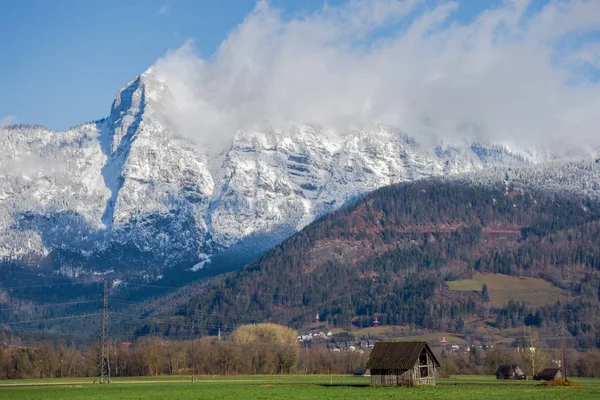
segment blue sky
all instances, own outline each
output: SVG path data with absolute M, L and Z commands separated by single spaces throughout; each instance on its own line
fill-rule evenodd
M 130 80 L 145 70 L 170 49 L 178 48 L 188 39 L 194 39 L 196 49 L 204 57 L 211 55 L 228 33 L 250 13 L 256 4 L 256 0 L 207 0 L 203 1 L 167 0 L 90 1 L 68 0 L 2 0 L 0 4 L 0 47 L 2 54 L 0 61 L 0 117 L 13 116 L 13 123 L 41 124 L 54 129 L 63 129 L 82 122 L 106 116 L 116 91 Z M 282 9 L 288 16 L 310 12 L 324 4 L 319 0 L 271 0 L 270 5 Z M 485 1 L 469 0 L 461 8 L 461 15 L 467 19 L 482 9 Z M 342 1 L 329 0 L 327 4 L 334 5 Z
M 207 60 L 236 26 L 242 23 L 255 7 L 257 1 L 251 0 L 220 1 L 216 0 L 195 1 L 175 0 L 81 1 L 73 0 L 2 0 L 0 4 L 0 14 L 3 18 L 0 24 L 0 118 L 11 116 L 13 123 L 40 124 L 55 129 L 63 129 L 82 122 L 107 116 L 117 90 L 152 65 L 170 49 L 180 48 L 189 38 L 193 40 L 195 54 Z M 504 4 L 499 0 L 465 0 L 460 2 L 448 23 L 468 24 L 483 11 Z M 321 0 L 272 0 L 268 2 L 272 8 L 282 10 L 284 19 L 311 13 L 324 6 Z M 548 0 L 533 0 L 529 8 L 533 13 L 546 4 Z M 424 2 L 423 8 L 432 8 L 446 1 L 429 0 Z M 344 1 L 328 0 L 328 5 L 337 6 Z M 383 28 L 379 34 L 386 34 Z
M 63 129 L 81 122 L 106 116 L 117 90 L 150 66 L 169 49 L 180 47 L 186 39 L 193 38 L 197 49 L 203 56 L 211 55 L 223 39 L 255 6 L 255 0 L 222 1 L 218 0 L 195 1 L 135 0 L 120 1 L 38 0 L 2 0 L 0 4 L 0 47 L 2 54 L 0 61 L 0 117 L 11 115 L 14 123 L 40 124 L 56 129 Z M 272 1 L 274 5 L 286 4 L 284 8 L 290 12 L 299 12 L 319 6 L 321 1 L 294 0 L 290 1 Z

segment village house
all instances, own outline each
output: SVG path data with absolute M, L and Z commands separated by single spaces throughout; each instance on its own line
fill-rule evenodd
M 534 380 L 545 380 L 545 381 L 557 379 L 562 379 L 563 377 L 562 370 L 559 368 L 547 368 L 539 372 L 534 376 Z
M 306 334 L 302 334 L 297 336 L 297 340 L 300 342 L 305 342 L 310 341 L 314 339 L 328 339 L 332 337 L 332 333 L 329 331 L 327 332 L 316 332 L 314 333 L 310 332 Z
M 525 380 L 526 378 L 525 374 L 520 367 L 516 364 L 508 364 L 504 365 L 500 365 L 496 372 L 496 379 L 510 379 Z
M 371 385 L 380 386 L 406 386 L 435 385 L 435 380 L 440 364 L 426 342 L 377 342 L 374 347 L 365 368 L 371 371 Z
M 360 366 L 354 370 L 353 375 L 356 377 L 370 377 L 370 371 Z

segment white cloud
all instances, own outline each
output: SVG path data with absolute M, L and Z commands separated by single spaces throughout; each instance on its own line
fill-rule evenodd
M 570 56 L 568 60 L 576 65 L 588 65 L 600 71 L 600 43 L 595 43 L 573 52 Z
M 578 37 L 600 28 L 600 1 L 552 1 L 540 10 L 530 10 L 527 1 L 506 1 L 499 7 L 486 10 L 470 23 L 460 24 L 451 18 L 458 5 L 449 2 L 430 8 L 418 1 L 373 0 L 352 2 L 340 7 L 327 6 L 308 16 L 285 19 L 278 10 L 261 1 L 250 15 L 226 38 L 213 56 L 205 60 L 197 55 L 191 42 L 161 58 L 153 68 L 154 76 L 168 85 L 172 95 L 163 105 L 164 117 L 178 131 L 202 139 L 233 134 L 238 130 L 284 128 L 293 123 L 308 123 L 342 130 L 374 124 L 393 125 L 416 137 L 433 134 L 450 140 L 467 136 L 500 141 L 524 141 L 540 145 L 580 145 L 590 141 L 600 143 L 600 83 L 578 76 L 567 60 L 578 57 L 595 63 L 598 43 L 593 41 L 581 42 Z M 565 37 L 578 46 L 564 46 Z
M 0 128 L 3 127 L 10 125 L 14 120 L 15 118 L 12 116 L 6 116 L 0 119 Z
M 171 5 L 176 2 L 174 1 L 176 0 L 168 0 L 159 8 L 158 13 L 160 15 L 164 15 L 168 13 Z

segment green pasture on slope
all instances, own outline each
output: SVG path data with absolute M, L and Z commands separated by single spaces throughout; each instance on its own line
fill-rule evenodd
M 538 386 L 539 382 L 529 381 L 499 381 L 489 376 L 462 376 L 438 380 L 438 386 L 432 387 L 405 388 L 373 387 L 368 386 L 369 379 L 335 375 L 335 376 L 324 375 L 310 376 L 293 375 L 289 376 L 222 376 L 218 377 L 202 376 L 195 385 L 191 383 L 191 377 L 180 376 L 142 378 L 117 378 L 110 384 L 102 385 L 86 384 L 93 380 L 73 380 L 1 381 L 0 386 L 0 399 L 39 400 L 61 400 L 65 399 L 82 400 L 122 400 L 235 399 L 339 399 L 343 400 L 360 399 L 457 399 L 474 398 L 497 399 L 576 399 L 580 400 L 600 398 L 600 379 L 575 379 L 582 386 L 546 388 Z M 52 386 L 28 386 L 10 387 L 5 385 L 16 384 L 56 384 Z
M 490 301 L 494 306 L 501 307 L 506 306 L 509 300 L 524 302 L 538 306 L 542 306 L 549 303 L 553 303 L 559 300 L 563 300 L 565 296 L 562 290 L 554 286 L 549 282 L 543 279 L 526 277 L 518 277 L 500 274 L 483 273 L 481 274 L 475 274 L 473 278 L 464 280 L 448 281 L 446 283 L 451 290 L 458 291 L 482 291 L 483 284 L 487 284 Z

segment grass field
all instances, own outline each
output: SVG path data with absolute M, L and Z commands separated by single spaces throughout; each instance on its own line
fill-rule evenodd
M 427 332 L 417 335 L 407 335 L 397 336 L 392 340 L 407 341 L 419 341 L 434 342 L 436 343 L 440 341 L 442 337 L 446 337 L 447 341 L 453 344 L 465 344 L 466 342 L 464 336 L 451 333 L 437 332 Z M 385 326 L 384 327 L 370 328 L 366 328 L 351 332 L 355 335 L 368 333 L 373 334 L 373 331 L 369 331 L 372 329 L 387 328 L 389 327 Z M 381 329 L 376 333 L 392 333 L 394 329 L 385 330 Z
M 539 382 L 529 381 L 522 382 L 508 381 L 498 381 L 489 376 L 462 376 L 449 379 L 438 379 L 438 386 L 413 388 L 392 388 L 368 387 L 369 378 L 356 378 L 348 376 L 311 376 L 294 375 L 284 376 L 201 377 L 197 383 L 191 385 L 191 378 L 184 376 L 141 378 L 119 378 L 106 385 L 90 385 L 91 379 L 66 380 L 4 381 L 0 382 L 0 399 L 38 400 L 79 399 L 93 400 L 110 399 L 136 400 L 141 399 L 155 400 L 162 399 L 174 400 L 185 399 L 350 399 L 457 399 L 474 398 L 497 399 L 576 399 L 580 400 L 600 398 L 600 379 L 578 379 L 579 387 L 563 388 L 545 388 L 537 386 Z M 7 386 L 13 384 L 41 385 L 13 387 Z M 40 386 L 47 384 L 52 386 Z
M 406 341 L 413 340 L 418 341 L 439 342 L 443 336 L 450 342 L 454 344 L 465 344 L 466 342 L 464 336 L 452 333 L 440 332 L 432 332 L 426 331 L 421 334 L 407 335 L 406 332 L 409 327 L 403 326 L 383 325 L 376 327 L 370 327 L 351 330 L 350 331 L 339 328 L 331 329 L 332 333 L 348 332 L 355 336 L 365 336 L 370 335 L 372 336 L 385 334 L 398 340 Z
M 451 281 L 446 282 L 451 290 L 460 291 L 481 291 L 483 284 L 487 284 L 490 301 L 494 306 L 505 306 L 509 300 L 522 302 L 523 301 L 530 304 L 540 306 L 560 300 L 564 299 L 564 294 L 562 290 L 553 286 L 546 280 L 535 278 L 516 277 L 500 274 L 477 274 L 471 279 Z

